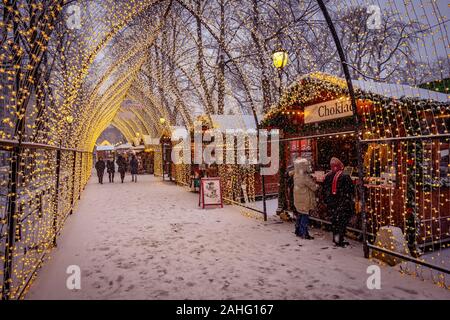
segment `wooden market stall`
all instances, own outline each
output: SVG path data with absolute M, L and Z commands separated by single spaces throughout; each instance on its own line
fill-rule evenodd
M 109 158 L 114 158 L 115 154 L 115 147 L 108 141 L 106 140 L 96 146 L 96 159 L 102 158 L 104 160 L 111 159 Z
M 354 81 L 358 116 L 360 123 L 361 155 L 357 151 L 357 128 L 345 81 L 340 78 L 320 73 L 314 73 L 300 78 L 285 91 L 279 103 L 266 114 L 263 124 L 265 128 L 277 128 L 281 130 L 280 163 L 280 186 L 279 210 L 293 210 L 287 172 L 297 157 L 304 157 L 311 161 L 314 171 L 313 175 L 320 185 L 328 171 L 331 157 L 338 157 L 345 165 L 355 184 L 359 183 L 358 158 L 361 156 L 369 233 L 375 234 L 380 227 L 389 225 L 401 228 L 411 244 L 422 246 L 441 243 L 450 239 L 450 182 L 449 149 L 450 107 L 448 95 L 403 85 L 379 83 L 370 81 Z M 330 221 L 320 190 L 317 195 L 319 199 L 318 209 L 313 218 Z M 361 229 L 361 204 L 357 197 L 356 208 L 357 214 L 351 224 L 356 229 Z

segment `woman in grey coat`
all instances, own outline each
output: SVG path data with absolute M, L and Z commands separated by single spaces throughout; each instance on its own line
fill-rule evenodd
M 294 203 L 296 210 L 300 213 L 297 217 L 296 228 L 295 232 L 297 236 L 310 240 L 314 238 L 309 235 L 308 229 L 309 217 L 310 212 L 316 208 L 316 198 L 315 193 L 319 187 L 310 176 L 311 168 L 311 164 L 307 159 L 299 158 L 294 161 Z

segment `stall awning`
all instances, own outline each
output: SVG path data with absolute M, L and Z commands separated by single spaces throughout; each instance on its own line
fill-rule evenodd
M 133 146 L 129 143 L 124 144 L 120 145 L 115 148 L 117 150 L 122 150 L 131 149 L 132 147 Z
M 352 80 L 355 86 L 356 87 L 363 91 L 372 93 L 391 98 L 398 99 L 405 97 L 415 98 L 423 100 L 432 100 L 445 103 L 449 103 L 449 96 L 445 94 L 421 88 L 413 87 L 407 85 L 384 83 L 372 81 Z
M 98 151 L 113 151 L 115 149 L 114 146 L 110 145 L 99 145 L 101 146 L 97 146 L 96 149 Z
M 135 151 L 140 151 L 145 150 L 145 147 L 143 145 L 139 145 L 139 146 L 132 147 L 131 149 Z

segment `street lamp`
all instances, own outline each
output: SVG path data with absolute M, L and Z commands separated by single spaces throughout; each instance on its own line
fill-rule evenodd
M 279 177 L 278 203 L 278 207 L 276 211 L 279 216 L 285 211 L 287 205 L 286 202 L 286 184 L 285 177 L 286 173 L 285 152 L 285 147 L 284 142 L 281 142 L 279 150 L 280 154 Z M 273 52 L 273 56 L 272 57 L 275 68 L 277 68 L 279 81 L 279 97 L 281 100 L 282 92 L 282 73 L 283 69 L 288 63 L 288 54 L 286 50 L 279 48 Z M 284 133 L 280 129 L 280 138 L 282 138 Z
M 159 119 L 161 125 L 164 125 L 166 121 L 166 119 L 162 117 Z
M 283 68 L 287 65 L 289 60 L 287 51 L 283 49 L 279 48 L 273 52 L 272 58 L 275 68 L 277 68 L 279 81 L 279 94 L 281 98 L 282 90 L 282 72 Z

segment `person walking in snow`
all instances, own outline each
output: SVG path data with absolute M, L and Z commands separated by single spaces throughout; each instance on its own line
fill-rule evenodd
M 113 159 L 109 159 L 106 165 L 110 183 L 114 183 L 115 168 L 114 161 Z
M 132 177 L 132 182 L 137 182 L 138 166 L 138 161 L 135 155 L 132 155 L 132 158 L 130 162 L 130 169 Z
M 127 162 L 125 158 L 121 155 L 119 155 L 117 160 L 116 162 L 118 166 L 118 171 L 120 174 L 121 179 L 121 183 L 124 183 L 124 180 L 127 168 Z
M 100 156 L 98 160 L 95 165 L 95 166 L 97 173 L 98 179 L 100 184 L 103 184 L 103 177 L 105 169 L 106 166 L 104 161 L 103 161 L 101 157 Z
M 338 158 L 333 157 L 330 162 L 331 172 L 326 175 L 324 182 L 324 195 L 325 203 L 332 217 L 333 241 L 337 246 L 343 247 L 350 244 L 344 240 L 347 226 L 355 211 L 355 205 L 354 200 L 355 190 L 353 182 L 350 176 L 344 172 L 344 165 Z
M 294 206 L 298 213 L 296 223 L 295 234 L 301 238 L 310 240 L 314 238 L 309 234 L 308 230 L 309 216 L 310 212 L 316 208 L 316 198 L 315 193 L 318 188 L 318 186 L 310 175 L 311 171 L 311 164 L 307 159 L 299 158 L 294 161 L 293 193 L 294 199 Z

